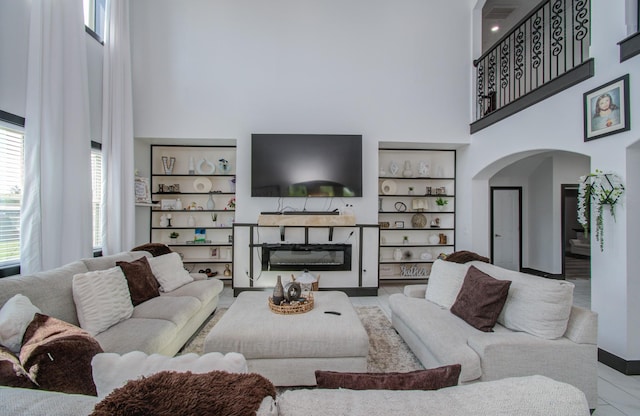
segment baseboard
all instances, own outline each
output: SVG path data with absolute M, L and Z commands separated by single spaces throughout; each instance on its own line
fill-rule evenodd
M 560 274 L 555 274 L 529 268 L 521 268 L 521 272 L 534 275 L 543 277 L 556 280 L 563 280 L 565 279 L 564 275 Z
M 598 351 L 598 361 L 626 375 L 640 375 L 640 360 L 635 360 L 629 361 L 624 359 L 604 350 L 599 348 Z

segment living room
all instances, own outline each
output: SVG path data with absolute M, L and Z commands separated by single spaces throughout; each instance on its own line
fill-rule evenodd
M 636 1 L 616 2 L 591 0 L 591 45 L 588 53 L 596 62 L 595 76 L 471 135 L 475 70 L 473 61 L 482 54 L 480 35 L 483 2 L 470 1 L 432 4 L 413 0 L 391 7 L 362 1 L 321 3 L 280 1 L 267 6 L 257 2 L 239 5 L 229 1 L 196 1 L 182 2 L 138 0 L 130 3 L 133 134 L 136 158 L 130 167 L 149 177 L 148 140 L 157 139 L 186 143 L 190 140 L 235 140 L 237 147 L 237 223 L 255 223 L 261 211 L 276 211 L 277 201 L 250 197 L 250 136 L 255 133 L 313 133 L 360 134 L 363 138 L 363 197 L 350 200 L 359 223 L 378 224 L 379 143 L 456 150 L 456 248 L 491 256 L 490 187 L 520 185 L 526 193 L 543 188 L 545 193 L 525 202 L 530 207 L 524 221 L 522 267 L 560 275 L 560 184 L 578 183 L 580 176 L 596 170 L 612 171 L 624 178 L 626 193 L 613 218 L 605 216 L 605 246 L 602 252 L 594 240 L 591 245 L 591 307 L 599 316 L 598 347 L 636 375 L 640 342 L 634 319 L 640 312 L 636 299 L 640 289 L 632 271 L 640 267 L 634 235 L 640 226 L 637 216 L 640 149 L 638 127 L 632 121 L 630 130 L 592 141 L 584 142 L 583 93 L 629 73 L 631 97 L 638 97 L 638 56 L 620 63 L 618 42 L 638 30 Z M 25 118 L 29 7 L 26 1 L 1 5 L 2 38 L 16 41 L 0 47 L 6 59 L 0 75 L 0 110 Z M 87 51 L 90 62 L 91 139 L 102 141 L 102 46 L 87 34 Z M 134 218 L 135 234 L 121 243 L 124 250 L 149 241 L 147 210 L 131 206 L 127 212 Z M 516 171 L 537 154 L 543 166 L 524 178 L 503 173 Z M 286 203 L 296 209 L 323 209 L 327 201 L 290 199 Z M 637 119 L 639 111 L 631 98 L 630 119 Z M 578 160 L 579 169 L 567 169 L 567 159 Z

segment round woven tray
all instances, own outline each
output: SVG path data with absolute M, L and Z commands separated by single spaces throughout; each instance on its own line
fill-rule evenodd
M 314 301 L 313 294 L 310 292 L 303 302 L 298 303 L 294 304 L 284 303 L 280 305 L 275 305 L 273 302 L 271 297 L 269 297 L 268 302 L 270 308 L 274 313 L 286 315 L 299 314 L 307 312 L 313 309 Z

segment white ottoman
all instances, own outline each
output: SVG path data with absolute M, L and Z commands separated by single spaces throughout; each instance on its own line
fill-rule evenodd
M 290 315 L 282 315 L 272 312 L 267 304 L 270 291 L 258 292 L 245 291 L 240 294 L 229 309 L 206 337 L 204 345 L 204 352 L 238 352 L 244 355 L 250 372 L 256 372 L 268 378 L 277 386 L 309 386 L 316 385 L 314 370 L 323 370 L 357 372 L 366 372 L 369 342 L 367 333 L 346 294 L 338 291 L 314 292 L 314 309 L 306 313 Z M 326 314 L 324 311 L 337 311 L 342 315 Z

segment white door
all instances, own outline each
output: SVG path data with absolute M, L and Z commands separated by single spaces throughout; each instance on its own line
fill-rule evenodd
M 494 264 L 507 269 L 518 271 L 520 270 L 520 255 L 521 251 L 520 246 L 521 241 L 520 236 L 520 189 L 507 188 L 503 189 L 497 188 L 492 188 L 492 216 L 493 232 L 492 236 L 493 242 L 493 251 L 492 255 Z

